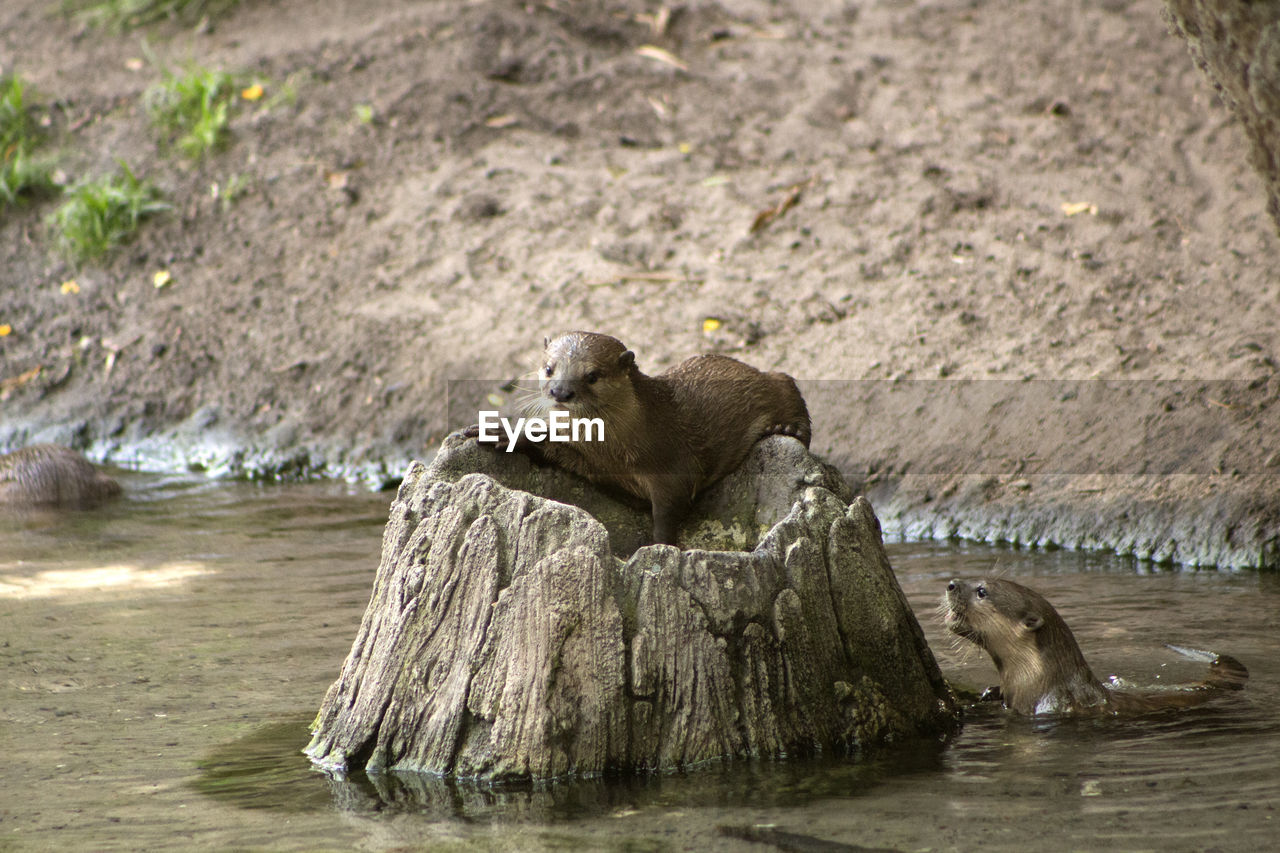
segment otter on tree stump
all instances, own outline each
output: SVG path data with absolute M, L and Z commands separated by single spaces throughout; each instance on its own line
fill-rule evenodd
M 1068 625 L 1048 601 L 1034 590 L 1009 580 L 990 578 L 972 581 L 951 579 L 942 603 L 944 622 L 951 632 L 978 645 L 989 653 L 1001 678 L 999 693 L 1006 707 L 1023 714 L 1139 714 L 1190 707 L 1205 702 L 1219 691 L 1242 689 L 1249 675 L 1245 667 L 1230 656 L 1170 646 L 1175 652 L 1209 663 L 1209 673 L 1201 682 L 1160 689 L 1112 689 L 1099 682 L 1090 669 Z
M 539 394 L 528 413 L 545 416 L 556 410 L 567 412 L 570 418 L 602 419 L 603 439 L 536 444 L 521 435 L 514 448 L 605 485 L 615 487 L 650 503 L 653 516 L 653 536 L 655 543 L 676 544 L 678 527 L 698 494 L 738 467 L 758 440 L 773 435 L 792 436 L 808 447 L 812 428 L 807 408 L 793 378 L 780 372 L 765 372 L 719 353 L 695 356 L 660 374 L 647 376 L 635 364 L 635 355 L 613 336 L 576 330 L 545 341 L 544 360 L 539 372 Z M 470 437 L 480 436 L 479 424 L 464 431 Z
M 362 768 L 371 775 L 404 771 L 488 782 L 681 769 L 716 758 L 763 758 L 822 754 L 858 757 L 882 745 L 913 739 L 938 746 L 959 722 L 953 699 L 890 565 L 871 506 L 851 493 L 835 471 L 790 439 L 775 436 L 755 445 L 742 465 L 709 490 L 697 509 L 728 526 L 740 518 L 774 518 L 750 550 L 640 546 L 619 557 L 603 520 L 574 504 L 543 496 L 572 481 L 586 493 L 600 490 L 555 466 L 537 468 L 519 454 L 496 453 L 457 433 L 447 436 L 429 467 L 413 462 L 392 505 L 368 608 L 345 663 L 317 714 L 307 755 L 335 775 Z M 621 507 L 641 531 L 648 527 L 647 512 Z
M 90 508 L 121 494 L 122 490 L 117 482 L 99 471 L 80 454 L 68 448 L 49 444 L 38 444 L 0 455 L 0 507 L 44 507 L 68 509 Z

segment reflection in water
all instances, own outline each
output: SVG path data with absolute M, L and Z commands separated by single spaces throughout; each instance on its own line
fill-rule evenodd
M 785 808 L 822 798 L 854 796 L 870 790 L 886 777 L 942 770 L 945 744 L 927 741 L 885 750 L 862 762 L 841 759 L 808 759 L 789 761 L 713 762 L 687 771 L 528 783 L 486 783 L 405 772 L 328 774 L 316 769 L 301 752 L 309 738 L 310 716 L 261 726 L 244 737 L 216 747 L 198 762 L 199 776 L 190 783 L 199 793 L 241 808 L 297 812 L 331 805 L 351 813 L 413 813 L 436 819 L 549 822 L 611 815 L 621 810 L 653 807 L 728 808 L 745 802 Z
M 858 762 L 831 759 L 719 763 L 670 774 L 503 787 L 403 774 L 335 779 L 315 770 L 302 752 L 313 715 L 342 665 L 368 601 L 390 495 L 371 495 L 336 484 L 281 486 L 125 475 L 126 499 L 99 512 L 50 517 L 0 525 L 0 752 L 7 760 L 0 781 L 0 845 L 28 849 L 227 849 L 248 848 L 658 849 L 739 850 L 748 838 L 820 848 L 824 841 L 873 849 L 1026 850 L 1028 839 L 1052 839 L 1054 849 L 1270 849 L 1280 808 L 1280 663 L 1275 653 L 1280 604 L 1280 579 L 1270 574 L 1173 571 L 1098 555 L 1030 552 L 951 544 L 891 545 L 890 559 L 946 676 L 977 689 L 997 681 L 987 656 L 954 645 L 934 613 L 949 578 L 997 571 L 1046 593 L 1071 626 L 1095 673 L 1147 685 L 1197 679 L 1204 665 L 1177 658 L 1164 643 L 1214 649 L 1240 657 L 1252 674 L 1248 688 L 1189 711 L 1130 720 L 1028 720 L 987 704 L 974 706 L 951 744 L 913 744 Z
M 301 752 L 310 737 L 308 729 L 311 717 L 300 717 L 261 726 L 243 738 L 218 746 L 197 762 L 198 775 L 189 782 L 191 788 L 201 794 L 239 808 L 294 812 L 321 810 L 330 805 L 330 793 L 323 776 Z
M 368 785 L 334 781 L 335 791 L 349 784 L 342 798 L 345 804 L 361 801 L 367 808 L 389 807 L 473 820 L 513 820 L 547 821 L 574 820 L 615 813 L 620 809 L 684 808 L 707 809 L 731 808 L 745 803 L 784 808 L 811 802 L 816 798 L 854 796 L 871 789 L 887 776 L 940 769 L 942 744 L 927 742 L 896 749 L 866 761 L 807 759 L 780 761 L 713 762 L 687 771 L 536 783 L 493 785 L 413 773 L 391 773 L 362 778 Z

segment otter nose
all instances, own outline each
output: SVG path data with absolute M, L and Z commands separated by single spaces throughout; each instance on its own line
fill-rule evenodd
M 559 383 L 549 386 L 548 393 L 556 402 L 563 403 L 567 402 L 575 396 L 573 389 L 566 385 Z

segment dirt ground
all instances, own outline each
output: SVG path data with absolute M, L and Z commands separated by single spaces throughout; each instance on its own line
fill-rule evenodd
M 475 414 L 449 395 L 454 380 L 507 380 L 534 367 L 544 335 L 573 327 L 606 331 L 624 340 L 651 373 L 697 351 L 717 350 L 802 378 L 816 423 L 814 446 L 867 492 L 889 532 L 1111 549 L 1184 564 L 1259 565 L 1280 561 L 1279 245 L 1238 127 L 1166 26 L 1155 0 L 1094 0 L 1080 4 L 993 2 L 608 2 L 249 0 L 200 27 L 171 23 L 120 35 L 85 29 L 48 0 L 8 0 L 0 14 L 0 66 L 27 79 L 69 178 L 109 171 L 118 158 L 163 188 L 174 209 L 109 260 L 75 270 L 52 252 L 46 200 L 6 214 L 0 224 L 0 325 L 0 448 L 53 439 L 115 464 L 258 475 L 340 475 L 387 481 Z M 238 107 L 229 148 L 196 164 L 161 151 L 140 100 L 159 75 L 146 53 L 177 68 L 190 60 L 264 81 L 267 97 Z

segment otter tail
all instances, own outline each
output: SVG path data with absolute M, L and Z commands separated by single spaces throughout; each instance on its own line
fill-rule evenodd
M 1168 644 L 1168 648 L 1190 659 L 1208 663 L 1208 673 L 1204 683 L 1206 687 L 1228 690 L 1242 690 L 1248 679 L 1248 669 L 1235 658 L 1227 655 Z

